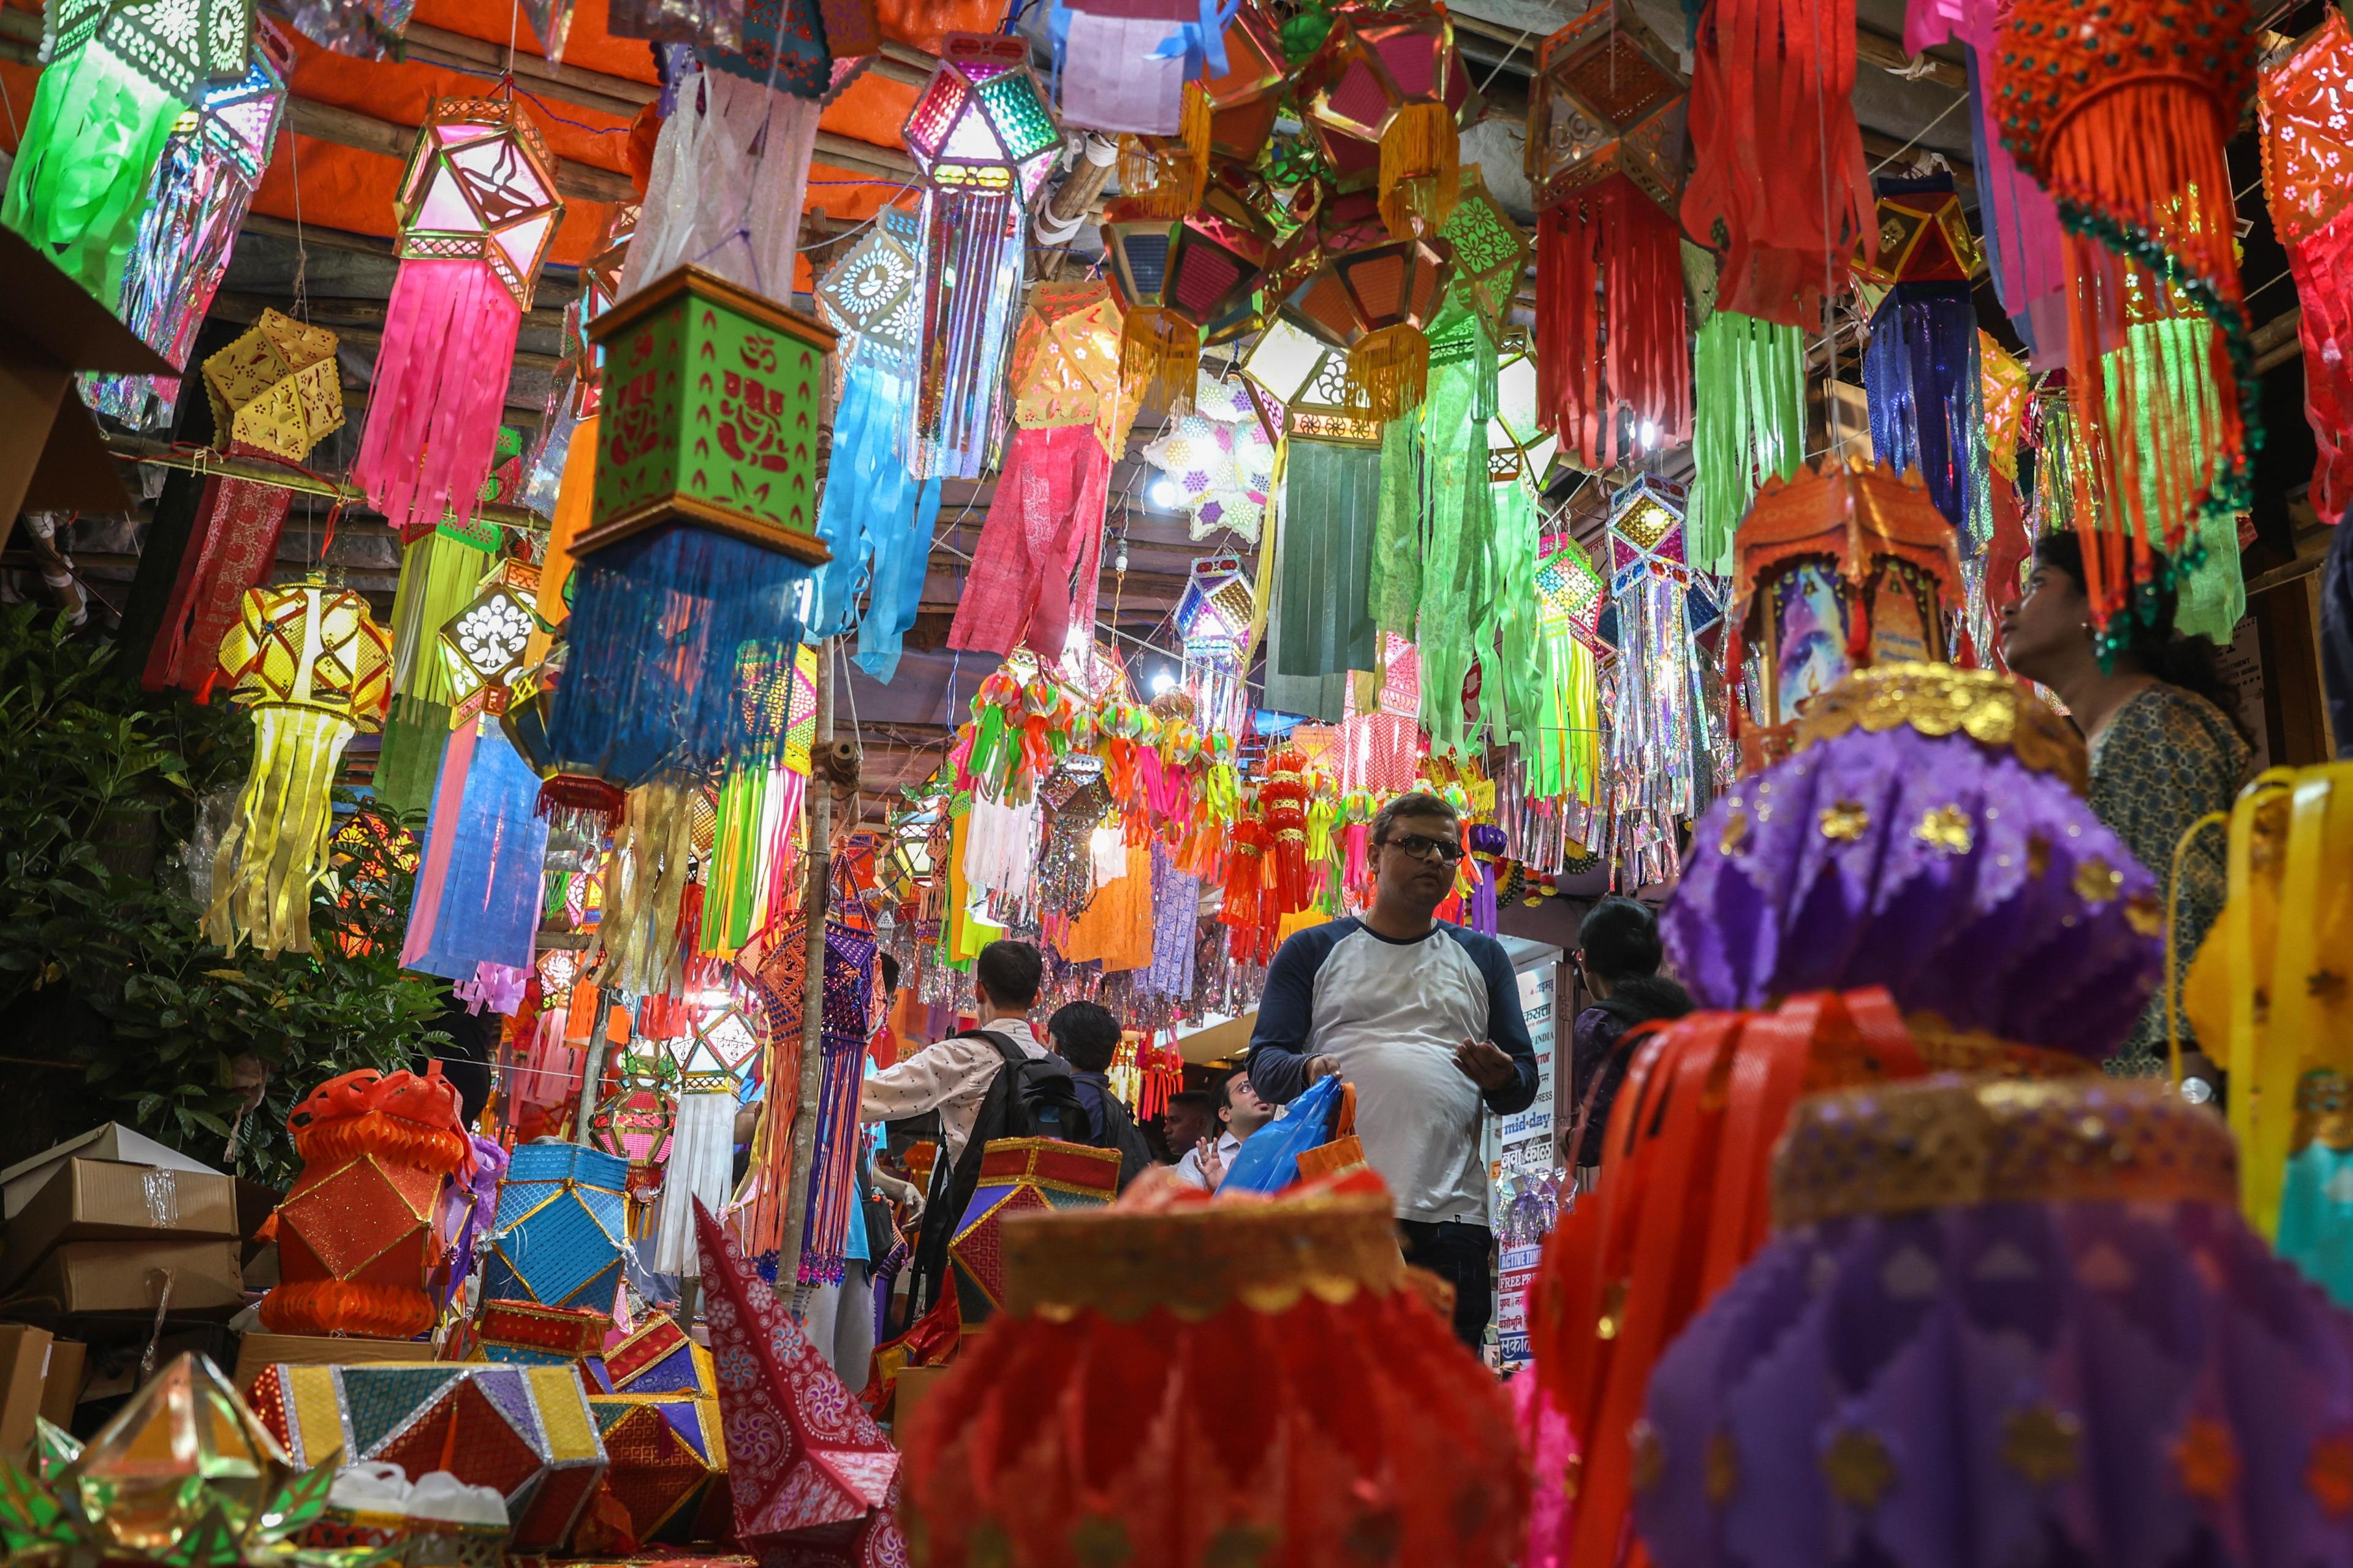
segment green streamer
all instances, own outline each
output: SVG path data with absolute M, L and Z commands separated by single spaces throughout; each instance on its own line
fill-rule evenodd
M 1696 338 L 1694 383 L 1694 496 L 1686 538 L 1691 565 L 1720 576 L 1732 575 L 1734 535 L 1760 484 L 1769 476 L 1793 477 L 1803 453 L 1805 348 L 1799 330 L 1729 311 L 1716 311 L 1700 328 Z
M 1377 631 L 1410 639 L 1422 590 L 1422 541 L 1417 416 L 1409 415 L 1383 426 L 1378 520 L 1368 587 L 1371 613 Z
M 94 296 L 111 305 L 117 300 L 130 249 L 136 239 L 150 176 L 164 152 L 183 106 L 97 40 L 42 72 L 0 210 L 0 218 Z
M 1482 688 L 1482 708 L 1497 739 L 1518 742 L 1525 750 L 1541 724 L 1543 675 L 1538 656 L 1539 623 L 1535 579 L 1540 548 L 1540 536 L 1534 500 L 1526 486 L 1516 479 L 1490 487 L 1490 510 L 1493 520 L 1490 573 L 1495 585 L 1491 655 L 1482 655 L 1490 672 Z
M 1491 558 L 1493 529 L 1491 487 L 1486 481 L 1486 423 L 1493 416 L 1497 372 L 1494 348 L 1476 311 L 1451 301 L 1430 331 L 1431 360 L 1427 396 L 1420 411 L 1422 498 L 1427 543 L 1417 622 L 1420 666 L 1420 719 L 1434 752 L 1458 755 L 1472 740 L 1464 722 L 1461 692 L 1476 648 L 1491 637 L 1495 586 Z
M 2156 477 L 2169 453 L 2203 453 L 2219 442 L 2222 415 L 2221 395 L 2211 373 L 2212 323 L 2201 316 L 2170 316 L 2129 325 L 2125 344 L 2105 356 L 2106 428 L 2127 431 L 2122 390 L 2129 382 L 2135 407 L 2142 414 L 2128 428 L 2142 476 L 2142 514 L 2151 521 L 2150 547 L 2165 554 L 2175 574 L 2176 630 L 2229 647 L 2246 607 L 2235 517 L 2225 509 L 2199 507 L 2191 510 L 2186 549 L 2169 550 L 2158 529 L 2167 509 Z M 2169 426 L 2160 429 L 2151 418 L 2161 412 Z
M 1382 492 L 1382 454 L 1371 447 L 1305 439 L 1293 441 L 1289 451 L 1276 613 L 1282 632 L 1269 672 L 1294 678 L 1322 678 L 1375 667 L 1377 645 L 1368 598 Z
M 378 800 L 402 816 L 428 807 L 450 726 L 452 689 L 438 642 L 438 632 L 473 599 L 492 563 L 498 531 L 494 527 L 462 533 L 440 527 L 406 544 L 392 614 L 395 700 L 385 731 L 374 784 Z

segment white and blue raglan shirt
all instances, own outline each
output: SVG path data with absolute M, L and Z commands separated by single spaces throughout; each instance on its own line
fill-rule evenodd
M 1414 942 L 1385 939 L 1353 917 L 1298 931 L 1283 942 L 1269 971 L 1247 1059 L 1252 1087 L 1269 1103 L 1287 1103 L 1305 1089 L 1308 1059 L 1328 1054 L 1356 1092 L 1356 1129 L 1368 1162 L 1392 1189 L 1401 1219 L 1486 1225 L 1489 1202 L 1480 1138 L 1482 1109 L 1506 1115 L 1527 1109 L 1537 1094 L 1538 1071 L 1510 961 L 1497 940 L 1443 921 Z M 1454 1063 L 1455 1049 L 1466 1039 L 1490 1040 L 1513 1057 L 1516 1077 L 1503 1089 L 1484 1094 Z

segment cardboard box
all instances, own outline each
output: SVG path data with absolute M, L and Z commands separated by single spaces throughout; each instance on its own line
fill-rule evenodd
M 88 1347 L 79 1342 L 55 1338 L 51 1344 L 48 1369 L 42 1386 L 39 1415 L 58 1427 L 70 1430 L 74 1411 L 79 1398 L 87 1367 Z
M 434 1360 L 435 1347 L 428 1342 L 340 1336 L 285 1335 L 257 1331 L 243 1335 L 231 1381 L 241 1394 L 249 1391 L 254 1378 L 269 1366 L 280 1364 L 350 1365 L 388 1362 L 417 1362 Z
M 69 1158 L 8 1223 L 0 1259 L 0 1286 L 23 1277 L 53 1247 L 64 1242 L 100 1240 L 237 1238 L 236 1184 L 229 1176 L 74 1156 Z
M 0 1325 L 0 1455 L 19 1462 L 27 1455 L 34 1435 L 36 1418 L 42 1411 L 44 1380 L 49 1366 L 52 1336 L 47 1330 L 20 1324 Z
M 56 1247 L 10 1290 L 10 1305 L 31 1315 L 100 1313 L 153 1313 L 162 1300 L 163 1274 L 171 1277 L 167 1317 L 230 1313 L 244 1303 L 237 1245 L 234 1240 L 108 1241 L 71 1241 Z
M 45 1187 L 56 1170 L 73 1156 L 185 1171 L 219 1174 L 215 1169 L 117 1123 L 107 1123 L 0 1171 L 0 1218 L 13 1220 L 32 1196 Z

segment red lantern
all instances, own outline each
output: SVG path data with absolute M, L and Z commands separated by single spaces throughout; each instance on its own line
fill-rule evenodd
M 1132 384 L 1148 376 L 1168 395 L 1189 395 L 1194 385 L 1204 331 L 1248 305 L 1273 253 L 1267 231 L 1229 203 L 1215 213 L 1194 212 L 1175 219 L 1153 216 L 1147 204 L 1115 201 L 1105 211 L 1102 227 L 1110 279 L 1124 316 L 1121 343 L 1121 376 Z

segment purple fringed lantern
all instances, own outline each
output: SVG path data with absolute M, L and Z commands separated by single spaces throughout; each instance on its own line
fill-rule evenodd
M 1885 294 L 1874 311 L 1862 363 L 1873 456 L 1898 474 L 1918 470 L 1936 506 L 1961 536 L 1963 553 L 1974 556 L 1990 534 L 1978 355 L 1978 329 L 1970 280 L 1980 254 L 1948 174 L 1920 179 L 1878 181 L 1881 257 L 1877 266 L 1861 268 L 1866 282 L 1885 285 Z
M 2296 1568 L 2353 1558 L 2353 1321 L 2268 1250 L 2237 1214 L 2234 1147 L 2223 1121 L 2160 1086 L 2084 1078 L 2041 1084 L 1946 1078 L 1822 1095 L 1800 1103 L 1775 1163 L 1775 1237 L 1670 1347 L 1651 1376 L 1646 1418 L 1635 1427 L 1636 1521 L 1658 1568 L 1764 1568 L 1869 1563 L 1902 1568 L 1990 1568 L 1993 1564 L 2215 1565 Z
M 1812 701 L 1798 726 L 1794 755 L 1732 786 L 1696 826 L 1679 889 L 1661 919 L 1665 947 L 1701 1007 L 1753 1010 L 1804 992 L 1886 987 L 1917 1030 L 1971 1033 L 2096 1058 L 2114 1049 L 2139 1014 L 2161 971 L 2163 912 L 2155 880 L 2079 798 L 2087 765 L 2075 732 L 2022 687 L 1990 673 L 1922 663 L 1892 663 L 1857 673 Z

